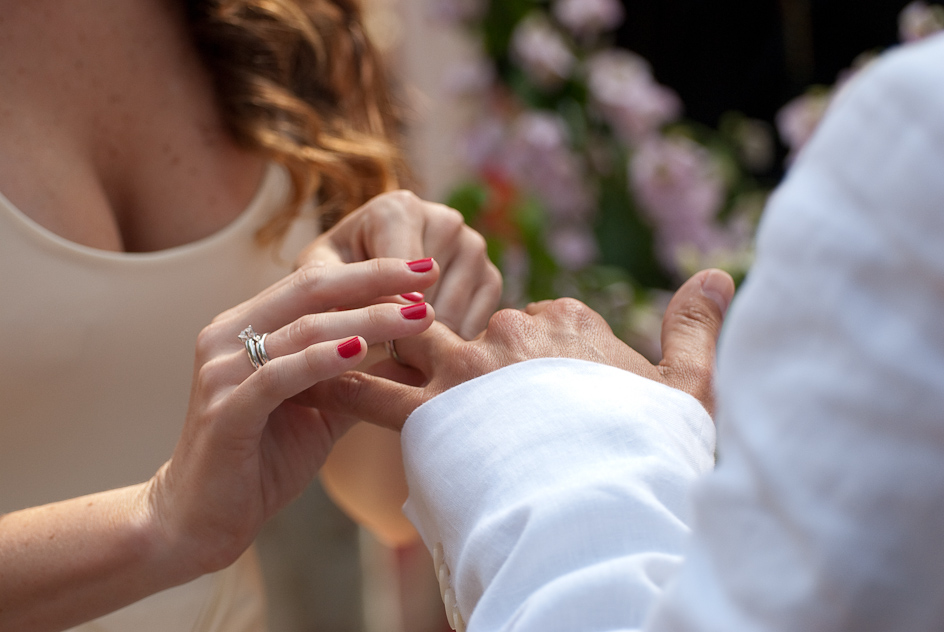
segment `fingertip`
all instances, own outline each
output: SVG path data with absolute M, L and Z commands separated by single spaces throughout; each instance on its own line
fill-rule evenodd
M 408 320 L 424 320 L 433 308 L 427 303 L 423 302 L 401 307 L 400 310 L 402 317 Z
M 727 273 L 718 269 L 709 269 L 702 274 L 701 285 L 701 291 L 703 295 L 714 303 L 718 308 L 722 317 L 725 315 L 735 292 L 735 284 L 732 277 Z
M 406 263 L 410 270 L 417 273 L 425 273 L 431 271 L 434 266 L 434 260 L 430 258 L 417 259 L 419 260 L 410 261 Z
M 337 348 L 337 352 L 341 358 L 346 360 L 361 355 L 367 347 L 365 340 L 359 336 L 355 336 L 338 344 Z

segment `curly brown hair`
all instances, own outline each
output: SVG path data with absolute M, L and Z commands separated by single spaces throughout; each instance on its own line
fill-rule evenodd
M 198 47 L 213 76 L 224 119 L 239 142 L 286 166 L 295 188 L 289 208 L 259 232 L 262 241 L 271 241 L 284 233 L 301 205 L 316 195 L 324 228 L 377 194 L 402 186 L 406 173 L 399 142 L 399 123 L 379 56 L 365 33 L 359 0 L 186 0 L 188 20 Z

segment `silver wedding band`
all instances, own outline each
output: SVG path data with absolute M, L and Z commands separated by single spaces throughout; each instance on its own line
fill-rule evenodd
M 254 331 L 251 325 L 238 334 L 238 338 L 243 341 L 252 366 L 257 370 L 267 363 L 270 359 L 265 348 L 265 340 L 269 333 L 258 334 Z
M 388 354 L 393 360 L 400 364 L 404 364 L 402 359 L 397 352 L 395 345 L 395 341 L 391 340 L 385 342 L 385 347 Z

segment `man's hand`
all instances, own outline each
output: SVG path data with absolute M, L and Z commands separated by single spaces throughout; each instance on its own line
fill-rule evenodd
M 668 306 L 663 323 L 662 338 L 663 360 L 655 366 L 617 338 L 602 317 L 582 303 L 570 298 L 531 304 L 525 311 L 503 310 L 493 316 L 486 331 L 469 342 L 444 327 L 435 324 L 423 334 L 396 341 L 396 350 L 404 367 L 390 362 L 374 375 L 350 372 L 315 386 L 303 398 L 323 409 L 346 413 L 385 427 L 400 429 L 407 418 L 417 407 L 454 386 L 514 363 L 540 358 L 572 358 L 607 364 L 645 377 L 691 394 L 712 414 L 713 407 L 712 379 L 716 344 L 725 311 L 734 293 L 734 284 L 730 276 L 720 270 L 706 270 L 695 275 L 680 288 Z

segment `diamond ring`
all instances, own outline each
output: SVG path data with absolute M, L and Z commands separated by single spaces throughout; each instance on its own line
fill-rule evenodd
M 251 326 L 251 324 L 238 334 L 238 337 L 244 344 L 251 363 L 256 370 L 260 368 L 270 360 L 265 348 L 265 340 L 269 333 L 257 334 Z

